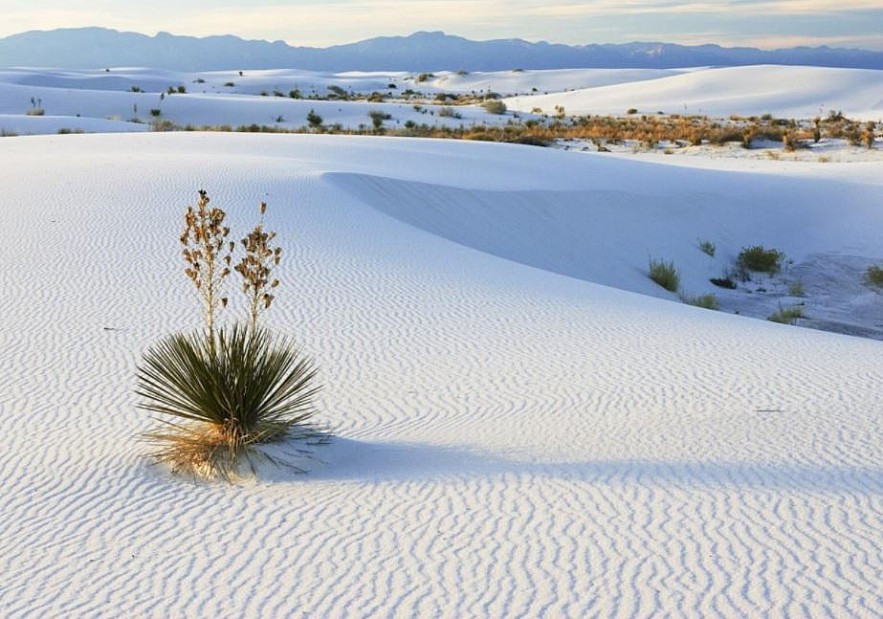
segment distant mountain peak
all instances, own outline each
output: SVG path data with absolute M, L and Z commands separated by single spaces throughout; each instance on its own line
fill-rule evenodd
M 100 68 L 112 66 L 144 66 L 183 71 L 288 68 L 331 72 L 353 70 L 378 71 L 382 70 L 419 71 L 453 70 L 486 71 L 521 69 L 600 68 L 672 68 L 698 66 L 734 66 L 760 64 L 811 65 L 829 67 L 883 69 L 883 52 L 816 47 L 800 47 L 778 50 L 762 50 L 750 48 L 726 48 L 713 44 L 686 46 L 660 42 L 636 42 L 624 44 L 589 44 L 577 46 L 512 39 L 476 41 L 438 31 L 418 31 L 406 36 L 379 37 L 326 48 L 296 47 L 281 41 L 249 41 L 230 35 L 203 37 L 181 36 L 163 32 L 152 36 L 97 27 L 84 27 L 21 33 L 0 39 L 0 66 L 44 66 L 80 68 Z

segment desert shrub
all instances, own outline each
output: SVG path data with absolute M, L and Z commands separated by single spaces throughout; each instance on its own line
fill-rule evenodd
M 42 108 L 37 107 L 35 108 L 31 108 L 26 111 L 26 115 L 31 116 L 42 116 L 45 114 L 45 110 Z
M 789 291 L 789 296 L 800 297 L 805 296 L 805 289 L 802 281 L 796 280 L 789 284 L 788 293 Z
M 84 133 L 84 130 L 79 128 L 68 128 L 60 128 L 57 133 L 60 135 L 76 134 L 80 134 Z
M 444 106 L 439 108 L 438 113 L 439 117 L 446 117 L 458 119 L 462 118 L 462 115 L 449 106 Z
M 223 85 L 223 87 L 228 87 L 228 88 L 236 86 L 234 82 L 225 82 Z
M 416 80 L 419 84 L 425 82 L 430 79 L 435 77 L 436 76 L 432 73 L 421 73 L 417 76 Z
M 310 127 L 314 129 L 317 129 L 321 127 L 323 123 L 323 118 L 317 114 L 315 112 L 312 108 L 308 113 L 306 118 Z
M 872 265 L 866 270 L 865 277 L 867 283 L 876 286 L 883 287 L 883 264 L 879 265 Z
M 239 475 L 241 466 L 246 463 L 254 473 L 254 462 L 264 458 L 274 461 L 258 446 L 296 436 L 316 435 L 315 429 L 308 424 L 315 411 L 313 404 L 318 388 L 315 384 L 316 369 L 287 339 L 272 339 L 266 330 L 236 326 L 231 329 L 221 329 L 212 340 L 203 332 L 171 335 L 146 352 L 138 374 L 138 395 L 142 401 L 139 407 L 150 413 L 176 420 L 146 434 L 146 439 L 156 446 L 155 458 L 169 466 L 174 472 L 229 480 Z
M 802 306 L 791 306 L 793 307 L 784 308 L 780 307 L 778 311 L 769 316 L 768 320 L 779 323 L 795 325 L 798 319 L 804 317 Z
M 150 111 L 151 116 L 155 117 L 159 117 L 161 114 L 161 109 L 157 108 L 151 108 Z
M 368 112 L 368 116 L 371 118 L 373 126 L 375 131 L 380 131 L 383 126 L 383 122 L 392 118 L 391 115 L 380 110 L 372 110 Z
M 711 257 L 714 257 L 716 252 L 716 245 L 712 242 L 706 239 L 698 239 L 698 246 L 701 251 Z
M 784 254 L 778 250 L 772 249 L 767 249 L 761 245 L 751 246 L 742 249 L 737 258 L 737 262 L 740 268 L 748 271 L 763 272 L 773 275 L 779 272 L 784 258 Z
M 712 310 L 719 310 L 720 308 L 717 298 L 713 293 L 709 293 L 699 296 L 685 299 L 685 302 L 690 305 Z
M 728 276 L 720 278 L 712 278 L 708 281 L 714 285 L 721 288 L 728 289 L 737 289 L 737 284 Z
M 276 338 L 257 323 L 262 312 L 270 308 L 274 297 L 269 292 L 280 284 L 271 273 L 280 260 L 281 249 L 270 246 L 276 233 L 264 231 L 263 222 L 266 204 L 260 203 L 260 222 L 241 242 L 245 255 L 231 270 L 234 243 L 226 241 L 231 230 L 225 225 L 226 212 L 209 206 L 208 194 L 200 190 L 197 205 L 186 210 L 184 231 L 180 238 L 187 276 L 198 291 L 207 328 L 188 334 L 178 333 L 167 337 L 146 352 L 137 372 L 139 408 L 160 416 L 164 426 L 144 436 L 156 448 L 155 457 L 174 471 L 200 477 L 229 480 L 238 476 L 246 465 L 254 474 L 256 461 L 265 460 L 281 463 L 260 446 L 292 437 L 314 437 L 322 440 L 327 437 L 309 422 L 315 412 L 313 402 L 318 391 L 315 368 L 287 338 Z M 216 328 L 216 313 L 228 305 L 222 284 L 233 270 L 240 274 L 249 309 L 248 321 L 228 328 Z
M 677 292 L 680 282 L 680 275 L 673 262 L 673 261 L 666 262 L 662 260 L 649 259 L 649 275 L 650 279 L 667 290 L 673 292 Z
M 504 114 L 507 110 L 505 103 L 499 100 L 494 99 L 490 99 L 481 104 L 482 106 L 488 113 L 497 115 Z

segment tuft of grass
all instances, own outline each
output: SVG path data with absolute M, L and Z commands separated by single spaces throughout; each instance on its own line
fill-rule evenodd
M 279 463 L 258 446 L 292 437 L 324 437 L 309 421 L 315 412 L 314 399 L 319 389 L 315 384 L 316 368 L 286 339 L 273 339 L 265 329 L 235 326 L 231 329 L 220 329 L 213 338 L 203 331 L 188 335 L 180 334 L 171 335 L 146 352 L 137 373 L 139 408 L 159 416 L 165 427 L 145 434 L 146 440 L 156 446 L 155 457 L 174 471 L 202 478 L 231 480 L 239 476 L 245 464 L 254 474 L 256 461 L 264 460 Z
M 649 275 L 650 279 L 667 290 L 675 293 L 679 289 L 680 281 L 680 275 L 672 260 L 668 262 L 661 260 L 656 260 L 651 258 L 649 262 Z
M 706 239 L 697 239 L 698 246 L 701 251 L 711 257 L 714 257 L 716 252 L 716 245 L 712 242 Z
M 790 283 L 788 291 L 790 296 L 797 297 L 801 297 L 805 296 L 805 290 L 802 281 L 797 280 Z
M 744 270 L 759 272 L 765 272 L 773 276 L 780 271 L 785 254 L 775 249 L 768 249 L 761 245 L 751 246 L 742 249 L 737 258 L 738 265 Z
M 45 115 L 45 110 L 42 108 L 36 107 L 38 108 L 32 108 L 27 110 L 26 113 L 27 116 L 41 116 Z
M 698 307 L 711 310 L 719 310 L 720 308 L 716 295 L 709 293 L 700 296 L 684 299 L 684 303 Z
M 796 324 L 797 319 L 804 317 L 802 306 L 791 306 L 793 307 L 784 308 L 780 307 L 778 311 L 769 316 L 768 320 L 779 323 L 792 325 Z
M 872 265 L 866 270 L 865 277 L 867 283 L 879 287 L 883 287 L 883 264 L 879 265 Z

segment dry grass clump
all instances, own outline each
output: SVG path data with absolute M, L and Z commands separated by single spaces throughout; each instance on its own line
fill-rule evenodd
M 786 308 L 780 308 L 779 310 L 768 317 L 769 321 L 785 324 L 795 325 L 797 323 L 797 319 L 804 317 L 802 306 L 793 306 Z
M 711 310 L 719 310 L 720 306 L 717 297 L 712 293 L 684 299 L 684 303 L 698 307 Z
M 210 208 L 207 192 L 200 191 L 196 207 L 187 207 L 184 231 L 180 238 L 186 265 L 185 272 L 200 296 L 206 326 L 204 330 L 168 336 L 146 352 L 137 373 L 139 408 L 158 415 L 163 427 L 144 436 L 155 448 L 154 457 L 175 472 L 204 478 L 230 480 L 240 475 L 244 466 L 254 473 L 256 460 L 280 463 L 260 446 L 290 438 L 314 437 L 321 442 L 328 436 L 309 423 L 315 412 L 316 370 L 287 337 L 276 337 L 258 324 L 259 318 L 272 304 L 274 296 L 269 292 L 280 284 L 271 273 L 280 260 L 281 248 L 271 246 L 276 233 L 264 231 L 265 202 L 260 204 L 260 223 L 241 241 L 245 256 L 232 268 L 235 243 L 226 241 L 231 229 L 225 225 L 226 213 L 218 208 Z M 225 328 L 216 328 L 217 313 L 229 304 L 222 290 L 225 279 L 234 271 L 240 275 L 248 309 L 248 321 Z
M 668 262 L 661 260 L 650 259 L 649 264 L 649 275 L 650 279 L 667 290 L 676 293 L 680 285 L 680 275 L 672 260 Z
M 737 261 L 740 268 L 747 271 L 765 272 L 773 276 L 780 271 L 784 255 L 783 253 L 775 249 L 768 249 L 761 245 L 751 246 L 742 249 L 737 258 Z

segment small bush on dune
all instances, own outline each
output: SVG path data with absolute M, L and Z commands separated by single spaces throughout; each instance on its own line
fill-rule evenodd
M 867 283 L 879 287 L 883 287 L 883 264 L 879 265 L 871 265 L 866 271 L 865 276 Z
M 672 261 L 667 262 L 660 260 L 651 259 L 649 263 L 649 275 L 650 279 L 667 290 L 673 292 L 677 292 L 680 284 L 680 276 Z
M 137 374 L 139 407 L 160 417 L 162 428 L 147 433 L 145 438 L 156 447 L 155 458 L 171 467 L 171 471 L 209 479 L 230 480 L 240 475 L 245 465 L 254 473 L 256 461 L 264 460 L 298 467 L 274 458 L 259 446 L 289 438 L 313 437 L 322 441 L 327 436 L 309 423 L 315 412 L 313 403 L 318 390 L 315 366 L 296 349 L 290 339 L 275 337 L 257 323 L 262 313 L 271 307 L 274 297 L 270 291 L 280 285 L 271 272 L 279 262 L 282 249 L 270 246 L 276 234 L 263 230 L 264 203 L 260 205 L 261 220 L 241 243 L 245 255 L 234 267 L 232 256 L 236 244 L 227 240 L 230 230 L 225 224 L 226 213 L 218 208 L 210 208 L 208 195 L 202 190 L 196 207 L 188 207 L 181 241 L 187 266 L 185 272 L 200 296 L 206 328 L 190 334 L 174 334 L 164 339 L 145 353 Z M 248 322 L 217 328 L 217 314 L 229 304 L 223 292 L 224 281 L 234 270 L 241 276 L 248 309 Z
M 504 114 L 507 110 L 507 107 L 504 102 L 494 99 L 489 100 L 481 104 L 482 106 L 488 113 L 498 115 Z
M 784 258 L 784 254 L 778 250 L 766 248 L 761 245 L 747 247 L 742 249 L 737 258 L 738 265 L 743 269 L 748 271 L 763 272 L 773 275 L 780 271 L 782 262 Z
M 254 448 L 259 445 L 279 441 L 298 434 L 310 437 L 314 434 L 306 424 L 314 414 L 313 401 L 318 389 L 315 384 L 316 369 L 285 339 L 274 340 L 266 330 L 235 326 L 231 329 L 220 329 L 212 339 L 201 333 L 171 335 L 148 351 L 139 370 L 139 395 L 143 400 L 142 409 L 177 421 L 166 421 L 160 429 L 148 433 L 146 437 L 157 445 L 155 457 L 176 472 L 213 478 L 231 479 L 237 477 L 242 463 L 248 464 L 253 472 L 255 462 L 265 458 L 273 461 L 272 457 Z

